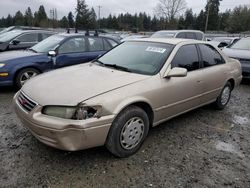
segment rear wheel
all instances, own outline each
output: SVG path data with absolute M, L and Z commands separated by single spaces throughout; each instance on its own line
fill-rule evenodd
M 134 106 L 129 106 L 131 107 L 128 107 L 119 114 L 112 124 L 112 125 L 109 132 L 107 140 L 105 146 L 106 144 L 107 149 L 113 154 L 118 157 L 127 157 L 137 152 L 141 146 L 146 137 L 148 133 L 149 127 L 149 120 L 147 115 L 145 111 L 142 109 L 138 107 Z
M 27 68 L 22 70 L 17 74 L 15 81 L 15 86 L 19 89 L 30 79 L 36 76 L 40 73 L 37 69 L 31 68 Z
M 215 108 L 221 110 L 225 108 L 229 101 L 231 96 L 232 87 L 230 82 L 227 82 L 227 83 L 222 90 L 219 96 L 215 102 L 214 104 Z

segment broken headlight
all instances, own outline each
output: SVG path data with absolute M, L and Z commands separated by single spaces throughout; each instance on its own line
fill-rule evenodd
M 91 118 L 99 118 L 100 116 L 101 110 L 101 106 L 84 106 L 86 105 L 81 103 L 74 107 L 60 106 L 45 106 L 42 111 L 43 114 L 50 116 L 57 117 L 65 119 L 82 120 L 88 119 Z

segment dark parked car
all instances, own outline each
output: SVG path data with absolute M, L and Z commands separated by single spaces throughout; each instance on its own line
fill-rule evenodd
M 247 78 L 250 79 L 250 38 L 242 38 L 233 44 L 223 50 L 228 56 L 232 58 L 237 59 L 241 62 L 243 75 L 243 78 Z
M 50 31 L 36 30 L 13 30 L 0 35 L 0 51 L 17 50 L 29 48 L 40 42 L 50 36 L 56 33 Z
M 13 85 L 17 86 L 19 89 L 29 79 L 41 73 L 51 70 L 72 65 L 88 62 L 96 58 L 120 43 L 112 38 L 99 36 L 86 36 L 82 34 L 58 34 L 50 37 L 39 43 L 28 50 L 18 51 L 12 51 L 0 53 L 0 86 Z

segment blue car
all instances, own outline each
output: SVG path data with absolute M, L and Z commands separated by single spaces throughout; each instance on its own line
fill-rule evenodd
M 58 34 L 50 37 L 46 39 L 34 46 L 28 50 L 22 51 L 12 51 L 0 53 L 0 86 L 11 86 L 13 85 L 20 89 L 24 83 L 31 78 L 41 73 L 60 68 L 72 65 L 88 62 L 94 59 L 103 54 L 115 46 L 119 44 L 119 42 L 112 38 L 103 36 L 92 36 L 80 34 Z

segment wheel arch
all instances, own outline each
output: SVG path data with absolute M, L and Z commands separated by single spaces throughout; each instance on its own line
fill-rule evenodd
M 36 69 L 36 70 L 40 72 L 38 73 L 42 73 L 42 70 L 41 70 L 35 66 L 34 66 L 30 65 L 32 66 L 27 66 L 18 68 L 15 72 L 13 78 L 13 83 L 14 83 L 17 77 L 17 76 L 22 70 L 30 68 Z
M 232 78 L 231 78 L 226 82 L 229 82 L 230 83 L 232 88 L 231 87 L 232 91 L 235 87 L 235 80 Z
M 115 110 L 115 114 L 117 114 L 117 115 L 123 111 L 125 109 L 130 106 L 136 106 L 140 108 L 145 111 L 148 116 L 149 120 L 150 126 L 152 126 L 154 121 L 154 112 L 152 106 L 149 101 L 148 101 L 145 99 L 135 99 L 133 100 L 128 101 L 130 102 L 126 101 L 122 102 Z

